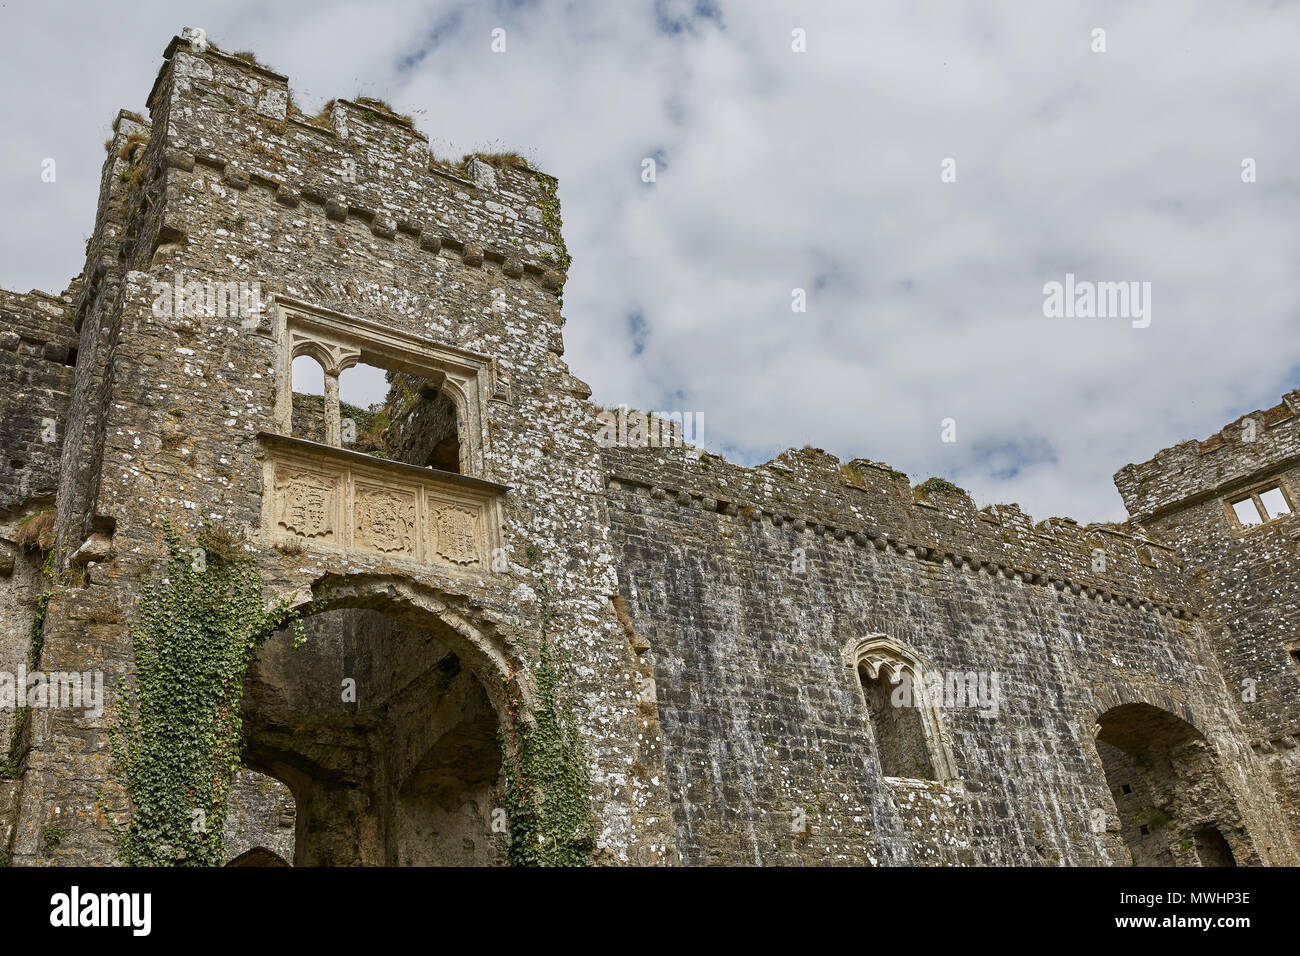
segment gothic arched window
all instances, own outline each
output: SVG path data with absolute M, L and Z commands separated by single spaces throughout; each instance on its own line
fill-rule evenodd
M 864 701 L 882 772 L 886 777 L 925 780 L 945 780 L 953 777 L 952 762 L 942 738 L 937 710 L 925 693 L 925 675 L 919 658 L 899 643 L 883 635 L 874 635 L 851 644 L 847 662 L 852 666 Z

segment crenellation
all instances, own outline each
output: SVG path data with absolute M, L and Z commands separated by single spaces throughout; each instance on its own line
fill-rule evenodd
M 1036 524 L 1015 505 L 995 505 L 978 512 L 968 495 L 936 494 L 917 499 L 894 479 L 874 492 L 840 474 L 837 460 L 830 456 L 811 458 L 790 451 L 778 457 L 778 468 L 744 469 L 712 456 L 702 460 L 676 450 L 640 449 L 607 449 L 607 471 L 619 487 L 663 488 L 669 497 L 722 502 L 734 509 L 753 508 L 775 527 L 788 525 L 801 532 L 814 525 L 832 530 L 843 538 L 860 535 L 903 549 L 957 555 L 976 566 L 993 556 L 1014 572 L 1048 580 L 1054 572 L 1065 572 L 1061 579 L 1108 594 L 1154 595 L 1158 605 L 1195 615 L 1197 602 L 1180 580 L 1171 547 L 1106 526 L 1081 526 L 1070 520 L 1052 519 Z M 1159 548 L 1165 560 L 1142 559 L 1137 546 Z M 1098 546 L 1105 551 L 1109 566 L 1104 572 L 1092 567 Z M 984 527 L 990 524 L 999 530 L 993 534 Z M 801 460 L 817 467 L 798 467 Z M 707 460 L 707 469 L 695 463 Z
M 536 204 L 546 196 L 536 173 L 498 170 L 478 159 L 473 168 L 493 171 L 491 176 L 480 174 L 470 189 L 470 181 L 451 182 L 440 170 L 431 173 L 426 138 L 406 121 L 375 106 L 337 99 L 329 107 L 330 126 L 326 130 L 308 122 L 295 125 L 293 138 L 265 129 L 264 117 L 255 111 L 245 123 L 216 122 L 216 115 L 229 113 L 228 96 L 191 78 L 203 75 L 206 59 L 216 56 L 212 47 L 202 54 L 174 44 L 171 54 L 176 81 L 161 75 L 150 102 L 161 101 L 169 82 L 175 82 L 187 105 L 167 130 L 179 149 L 207 159 L 208 164 L 235 163 L 239 185 L 246 174 L 299 190 L 302 195 L 338 197 L 352 209 L 372 217 L 383 210 L 399 222 L 435 224 L 455 232 L 469 230 L 456 238 L 462 243 L 475 242 L 505 260 L 512 255 L 529 258 L 539 274 L 543 269 L 541 256 L 555 255 L 556 245 Z M 215 75 L 230 89 L 251 82 L 240 71 L 256 69 L 242 60 L 226 58 Z M 493 192 L 494 199 L 480 193 L 493 190 L 498 173 L 510 183 L 510 190 Z M 482 222 L 492 223 L 491 233 L 478 231 Z M 423 150 L 417 162 L 410 161 L 418 144 Z

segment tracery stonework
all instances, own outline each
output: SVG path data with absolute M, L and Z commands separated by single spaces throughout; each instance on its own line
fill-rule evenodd
M 479 563 L 480 558 L 477 546 L 479 516 L 477 511 L 462 507 L 429 501 L 430 526 L 433 533 L 433 548 L 437 556 L 454 563 L 466 565 Z
M 281 529 L 303 537 L 332 540 L 334 533 L 334 513 L 336 501 L 336 484 L 330 477 L 309 472 L 289 472 L 279 475 L 276 484 L 277 520 Z
M 358 487 L 355 498 L 355 540 L 358 545 L 387 553 L 412 551 L 414 547 L 415 513 L 415 501 L 413 496 L 384 489 Z

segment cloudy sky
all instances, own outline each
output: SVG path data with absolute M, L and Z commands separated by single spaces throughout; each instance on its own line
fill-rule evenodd
M 566 359 L 602 404 L 703 412 L 705 446 L 749 465 L 808 443 L 841 456 L 884 460 L 919 480 L 938 473 L 971 490 L 980 503 L 1018 501 L 1030 514 L 1106 521 L 1124 516 L 1111 473 L 1176 441 L 1205 436 L 1300 385 L 1300 73 L 1297 69 L 1300 3 L 1202 2 L 1086 3 L 758 2 L 754 0 L 487 2 L 66 3 L 1 2 L 0 286 L 60 292 L 81 268 L 108 128 L 119 107 L 141 110 L 168 40 L 185 25 L 201 27 L 225 50 L 250 49 L 290 78 L 297 100 L 309 113 L 331 96 L 380 96 L 414 117 L 439 156 L 514 149 L 559 178 L 566 236 L 574 261 L 566 291 Z M 1045 317 L 1044 285 L 1073 273 L 1078 281 L 1150 283 L 1149 326 L 1124 317 Z M 41 183 L 41 161 L 57 159 L 57 182 Z M 506 52 L 492 52 L 494 29 L 505 30 Z M 794 289 L 806 290 L 806 312 L 793 311 Z M 655 183 L 643 182 L 644 159 L 655 159 Z M 955 421 L 955 442 L 942 441 L 944 419 Z

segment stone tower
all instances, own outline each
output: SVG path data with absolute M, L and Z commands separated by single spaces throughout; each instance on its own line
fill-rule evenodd
M 286 78 L 252 61 L 220 52 L 197 36 L 172 39 L 148 103 L 150 121 L 123 112 L 115 124 L 86 271 L 62 301 L 34 295 L 5 306 L 24 320 L 7 334 L 25 343 L 6 368 L 41 400 L 9 403 L 7 439 L 16 468 L 4 478 L 10 542 L 52 503 L 51 590 L 38 660 L 45 671 L 105 669 L 110 700 L 132 665 L 129 625 L 159 551 L 162 518 L 188 535 L 206 521 L 249 539 L 270 601 L 281 597 L 310 613 L 308 646 L 295 654 L 281 634 L 264 646 L 246 692 L 247 765 L 287 784 L 296 807 L 296 855 L 300 863 L 492 862 L 503 857 L 504 837 L 489 826 L 501 765 L 497 729 L 518 698 L 529 702 L 544 581 L 557 638 L 574 663 L 574 693 L 590 759 L 598 859 L 649 864 L 668 852 L 666 803 L 643 770 L 663 767 L 652 710 L 634 696 L 640 664 L 611 603 L 617 592 L 589 390 L 563 363 L 559 293 L 564 257 L 554 179 L 514 164 L 473 161 L 460 171 L 433 164 L 425 136 L 377 102 L 334 101 L 314 120 L 292 110 Z M 127 809 L 105 738 L 105 720 L 73 709 L 31 710 L 6 792 L 17 830 L 10 838 L 14 863 L 49 861 L 41 833 L 57 824 L 60 862 L 106 863 L 115 859 L 109 824 Z M 409 399 L 391 431 L 400 459 L 369 456 L 342 441 L 354 423 L 339 414 L 338 378 L 359 362 L 390 371 Z M 41 551 L 13 545 L 5 628 L 9 670 L 27 655 Z M 293 360 L 304 355 L 321 363 L 326 393 L 315 404 L 292 401 Z M 47 328 L 39 351 L 26 346 L 37 319 Z
M 1204 595 L 1206 615 L 1213 621 L 1214 652 L 1224 671 L 1233 704 L 1285 810 L 1292 834 L 1300 834 L 1300 595 L 1300 530 L 1293 519 L 1300 498 L 1300 393 L 1292 391 L 1278 405 L 1245 415 L 1205 441 L 1188 441 L 1162 451 L 1148 462 L 1124 467 L 1115 478 L 1130 515 L 1176 549 Z

